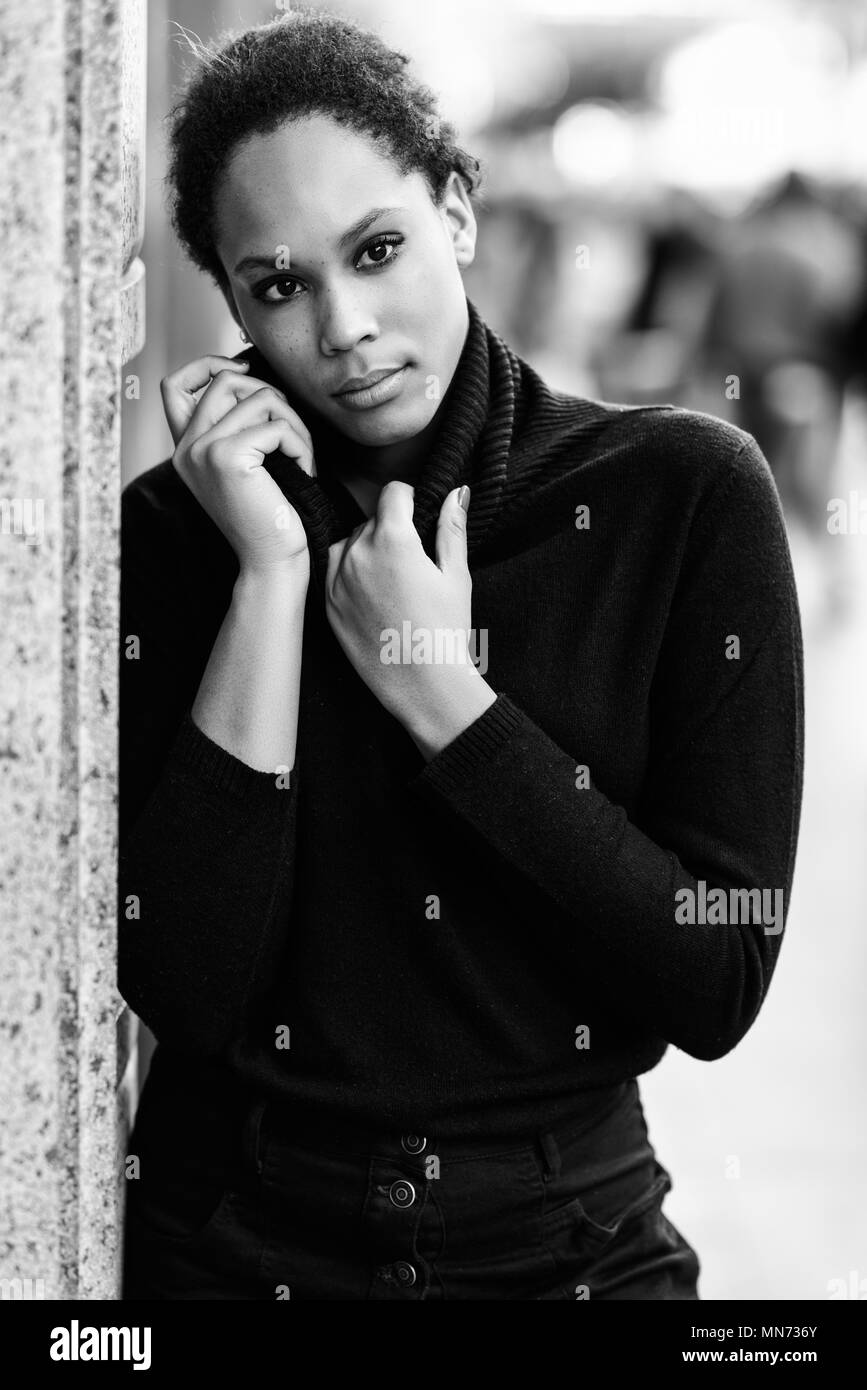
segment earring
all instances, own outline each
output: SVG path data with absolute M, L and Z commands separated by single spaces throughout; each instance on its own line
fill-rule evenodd
M 240 336 L 243 342 L 248 343 L 252 341 L 247 335 L 243 327 L 240 331 Z

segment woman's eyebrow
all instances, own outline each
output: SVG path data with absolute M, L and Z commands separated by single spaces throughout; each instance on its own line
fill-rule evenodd
M 406 207 L 396 206 L 394 207 L 379 207 L 373 208 L 348 229 L 338 240 L 338 246 L 342 248 L 354 241 L 367 230 L 370 225 L 380 217 L 406 211 Z
M 338 240 L 337 245 L 341 249 L 356 240 L 374 222 L 380 217 L 407 211 L 402 205 L 391 207 L 378 207 L 371 209 L 342 234 Z M 276 258 L 276 253 L 269 256 L 263 255 L 251 255 L 244 257 L 235 265 L 233 273 L 237 275 L 251 269 L 274 269 Z

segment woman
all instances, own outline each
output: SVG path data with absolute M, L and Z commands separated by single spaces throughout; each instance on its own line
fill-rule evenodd
M 130 1142 L 141 1176 L 129 1185 L 124 1297 L 184 1299 L 698 1299 L 698 1256 L 661 1211 L 670 1178 L 649 1142 L 636 1080 L 672 1045 L 708 1061 L 730 1052 L 755 1020 L 775 966 L 793 873 L 802 778 L 802 661 L 798 608 L 783 520 L 768 466 L 751 437 L 719 420 L 666 406 L 634 409 L 556 394 L 483 323 L 460 278 L 474 256 L 476 167 L 398 54 L 342 19 L 296 11 L 206 54 L 173 115 L 171 180 L 175 229 L 195 262 L 213 278 L 251 347 L 237 358 L 206 357 L 175 370 L 161 385 L 176 451 L 123 490 L 119 963 L 121 992 L 158 1038 Z

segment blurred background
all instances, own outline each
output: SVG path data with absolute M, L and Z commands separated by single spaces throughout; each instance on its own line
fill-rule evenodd
M 867 7 L 862 0 L 394 0 L 348 0 L 325 7 L 374 29 L 411 56 L 468 150 L 483 161 L 478 258 L 465 277 L 467 292 L 491 326 L 553 385 L 569 392 L 621 402 L 678 404 L 729 419 L 756 435 L 773 471 L 785 513 L 801 603 L 806 669 L 806 773 L 798 862 L 786 936 L 769 998 L 755 1026 L 732 1055 L 707 1065 L 671 1048 L 657 1069 L 640 1080 L 651 1141 L 675 1180 L 665 1208 L 701 1256 L 704 1300 L 867 1298 L 867 1017 L 863 1006 L 867 941 L 863 864 L 867 842 L 867 222 Z M 164 374 L 203 352 L 237 354 L 242 342 L 217 290 L 185 261 L 170 232 L 163 199 L 164 119 L 187 58 L 177 39 L 179 24 L 203 40 L 273 19 L 283 7 L 254 0 L 151 0 L 148 7 L 147 344 L 123 372 L 139 381 L 123 404 L 124 482 L 173 452 L 158 388 Z M 151 1048 L 145 1033 L 139 1068 L 143 1081 Z

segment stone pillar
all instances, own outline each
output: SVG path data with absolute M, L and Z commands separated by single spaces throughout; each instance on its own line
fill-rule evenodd
M 144 274 L 140 259 L 143 207 L 145 0 L 61 0 L 44 7 L 27 0 L 0 0 L 3 47 L 0 94 L 4 115 L 0 164 L 0 400 L 0 826 L 0 1296 L 112 1300 L 118 1293 L 119 1204 L 134 1042 L 132 1025 L 115 987 L 117 690 L 119 569 L 120 413 L 122 366 L 143 343 Z

